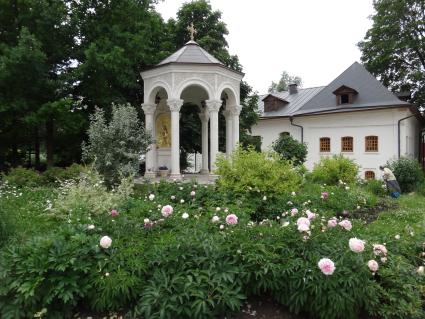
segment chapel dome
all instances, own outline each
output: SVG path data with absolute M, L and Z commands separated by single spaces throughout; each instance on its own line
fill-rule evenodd
M 160 66 L 173 63 L 174 64 L 186 64 L 190 63 L 199 64 L 207 64 L 220 65 L 224 66 L 225 65 L 205 50 L 199 46 L 199 44 L 192 40 L 189 40 L 184 46 L 174 53 L 160 62 L 155 66 Z

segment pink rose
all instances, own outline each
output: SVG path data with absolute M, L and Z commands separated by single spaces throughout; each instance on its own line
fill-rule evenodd
M 161 212 L 164 217 L 166 217 L 170 216 L 173 212 L 173 207 L 170 205 L 166 205 L 162 207 Z
M 364 241 L 356 238 L 351 238 L 349 241 L 349 246 L 352 251 L 356 253 L 359 253 L 364 251 L 365 245 L 364 246 L 365 242 Z
M 324 275 L 332 275 L 336 267 L 335 266 L 333 261 L 327 258 L 323 258 L 318 262 L 318 266 Z
M 114 217 L 118 216 L 119 214 L 119 213 L 116 209 L 112 209 L 110 213 L 111 216 Z
M 328 228 L 332 228 L 336 227 L 338 223 L 336 219 L 334 218 L 327 221 L 329 222 L 327 224 Z
M 369 260 L 368 262 L 368 266 L 370 270 L 370 271 L 374 272 L 378 271 L 379 267 L 378 263 L 374 260 Z
M 237 224 L 238 220 L 238 217 L 234 214 L 230 214 L 226 216 L 226 223 L 229 225 L 233 225 Z
M 352 225 L 350 221 L 348 220 L 344 220 L 340 222 L 339 221 L 339 225 L 345 229 L 346 230 L 350 231 L 352 229 Z
M 377 256 L 382 254 L 382 255 L 386 256 L 387 254 L 387 249 L 384 245 L 380 244 L 374 244 L 373 247 L 373 251 L 376 256 L 377 254 Z

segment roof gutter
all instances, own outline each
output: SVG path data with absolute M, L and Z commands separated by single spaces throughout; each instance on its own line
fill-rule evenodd
M 400 119 L 399 121 L 398 119 L 398 157 L 400 160 L 401 154 L 401 122 L 406 119 L 416 116 L 415 114 L 408 116 Z
M 303 126 L 299 125 L 293 123 L 293 116 L 291 116 L 289 117 L 290 123 L 293 127 L 294 126 L 301 128 L 301 143 L 304 143 L 303 138 Z

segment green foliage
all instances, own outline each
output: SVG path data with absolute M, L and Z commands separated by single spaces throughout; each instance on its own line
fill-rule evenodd
M 282 159 L 293 161 L 294 165 L 300 165 L 305 162 L 307 154 L 307 145 L 298 141 L 291 136 L 287 134 L 281 134 L 277 140 L 273 144 L 273 149 L 280 155 Z
M 0 249 L 15 233 L 16 229 L 15 222 L 16 224 L 15 216 L 11 214 L 9 214 L 3 206 L 0 206 Z M 3 196 L 2 188 L 0 186 L 0 196 Z
M 118 208 L 126 202 L 132 193 L 133 189 L 133 178 L 131 177 L 122 179 L 118 187 L 109 192 L 103 181 L 102 177 L 94 170 L 89 170 L 77 180 L 69 180 L 62 183 L 59 189 L 59 194 L 53 205 L 52 211 L 55 216 L 63 218 L 68 217 L 78 218 L 87 214 L 106 214 L 112 209 Z
M 280 81 L 276 82 L 272 81 L 272 82 L 268 90 L 269 93 L 279 92 L 288 91 L 289 87 L 289 85 L 294 83 L 298 85 L 298 86 L 302 86 L 302 80 L 299 76 L 295 76 L 289 75 L 287 71 L 283 71 L 281 75 Z
M 350 184 L 355 182 L 357 178 L 358 172 L 358 165 L 352 160 L 341 155 L 335 155 L 331 157 L 322 157 L 319 163 L 315 164 L 312 172 L 309 177 L 313 181 L 319 183 L 324 183 L 330 185 L 338 185 L 341 181 Z
M 385 184 L 381 183 L 383 182 L 378 180 L 372 179 L 369 180 L 365 182 L 365 187 L 367 191 L 378 196 L 384 196 L 386 193 L 386 188 Z
M 373 2 L 375 12 L 372 17 L 373 23 L 372 27 L 368 30 L 363 41 L 358 44 L 362 54 L 361 60 L 364 62 L 366 67 L 371 73 L 380 78 L 384 85 L 390 87 L 394 92 L 403 91 L 408 91 L 413 93 L 412 101 L 419 107 L 425 102 L 425 79 L 424 75 L 425 65 L 424 53 L 425 51 L 425 41 L 423 41 L 423 30 L 425 18 L 424 4 L 423 0 L 378 0 Z
M 2 179 L 9 184 L 18 187 L 36 187 L 40 185 L 42 181 L 42 177 L 39 173 L 32 169 L 27 169 L 22 167 L 18 167 L 10 170 L 6 176 L 4 173 Z
M 416 159 L 405 157 L 398 158 L 400 159 L 389 161 L 387 164 L 395 176 L 401 188 L 402 192 L 410 192 L 416 189 L 416 188 L 424 179 L 424 174 L 422 169 L 420 165 Z
M 70 166 L 66 168 L 55 167 L 51 167 L 46 170 L 42 175 L 42 180 L 43 184 L 48 185 L 53 185 L 58 184 L 62 181 L 73 179 L 78 179 L 83 172 L 86 172 L 86 168 L 83 166 L 75 163 Z
M 251 148 L 246 151 L 239 147 L 232 155 L 230 160 L 226 160 L 223 156 L 217 160 L 218 188 L 222 191 L 232 191 L 238 194 L 245 194 L 249 192 L 253 189 L 263 194 L 265 193 L 271 196 L 287 193 L 298 190 L 302 181 L 302 177 L 294 168 L 290 162 L 280 159 L 276 153 L 263 153 L 257 152 Z
M 127 177 L 137 175 L 140 156 L 146 152 L 149 144 L 150 138 L 145 132 L 143 125 L 139 120 L 135 108 L 128 104 L 126 105 L 113 105 L 111 120 L 107 124 L 104 111 L 98 108 L 95 113 L 91 118 L 90 127 L 88 131 L 88 143 L 83 143 L 83 159 L 89 161 L 93 161 L 95 167 L 104 177 L 109 186 L 118 182 L 122 176 Z

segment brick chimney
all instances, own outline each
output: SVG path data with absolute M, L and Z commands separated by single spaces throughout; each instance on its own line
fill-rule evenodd
M 296 83 L 293 83 L 289 84 L 289 93 L 290 95 L 298 93 L 297 83 L 296 85 Z

